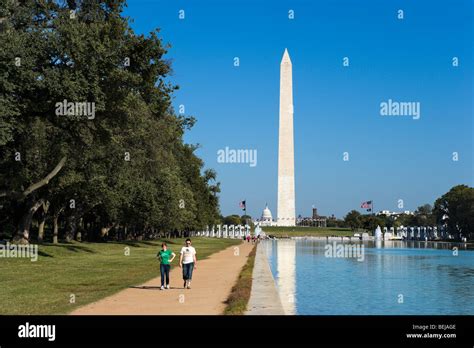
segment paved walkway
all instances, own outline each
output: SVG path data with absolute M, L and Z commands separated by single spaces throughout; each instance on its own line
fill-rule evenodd
M 192 289 L 183 289 L 182 273 L 179 267 L 173 266 L 170 275 L 170 290 L 160 290 L 161 281 L 159 276 L 139 286 L 126 289 L 116 294 L 80 308 L 72 312 L 73 315 L 187 315 L 211 315 L 222 314 L 225 308 L 225 303 L 244 265 L 253 246 L 251 243 L 243 243 L 237 246 L 233 246 L 218 252 L 201 261 L 199 259 L 199 250 L 197 250 L 198 255 L 198 267 L 193 274 Z M 235 247 L 239 247 L 239 254 L 235 255 Z
M 265 253 L 265 241 L 263 241 L 258 245 L 257 249 L 254 268 L 252 278 L 253 278 L 251 296 L 247 308 L 246 315 L 281 315 L 285 314 L 270 268 L 267 257 Z

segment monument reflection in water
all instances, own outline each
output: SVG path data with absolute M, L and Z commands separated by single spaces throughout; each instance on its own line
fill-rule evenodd
M 295 240 L 282 240 L 277 243 L 277 272 L 276 281 L 282 304 L 285 314 L 295 314 L 295 295 L 296 286 L 295 282 L 296 276 L 296 255 Z
M 354 257 L 327 257 L 325 246 L 333 241 L 302 239 L 292 240 L 265 241 L 264 245 L 284 309 L 286 314 L 318 315 L 474 315 L 474 250 L 467 250 L 465 245 L 433 242 L 371 241 L 360 243 L 364 245 L 364 255 L 363 262 Z M 459 250 L 453 252 L 454 246 Z

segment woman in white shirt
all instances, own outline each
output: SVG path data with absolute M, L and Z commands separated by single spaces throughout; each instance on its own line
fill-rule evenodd
M 188 237 L 185 242 L 185 246 L 181 249 L 180 253 L 180 257 L 179 266 L 182 267 L 183 271 L 184 288 L 191 289 L 191 284 L 193 269 L 197 269 L 197 265 L 196 252 L 195 248 L 191 246 L 191 241 Z

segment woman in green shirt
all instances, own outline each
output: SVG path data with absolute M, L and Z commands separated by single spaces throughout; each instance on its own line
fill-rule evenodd
M 175 257 L 177 255 L 167 248 L 167 244 L 166 243 L 162 243 L 162 248 L 163 249 L 158 252 L 157 256 L 160 261 L 161 284 L 161 290 L 165 290 L 165 276 L 166 278 L 166 289 L 169 289 L 170 279 L 169 281 L 170 264 L 173 260 Z

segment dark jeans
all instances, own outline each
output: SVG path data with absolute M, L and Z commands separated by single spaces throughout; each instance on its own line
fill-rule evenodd
M 194 265 L 193 261 L 192 263 L 183 264 L 183 280 L 191 280 L 192 278 L 192 276 Z
M 166 285 L 169 285 L 170 281 L 169 279 L 170 265 L 168 264 L 160 264 L 161 282 L 161 286 L 165 286 L 164 280 L 165 282 L 165 275 L 166 277 Z

